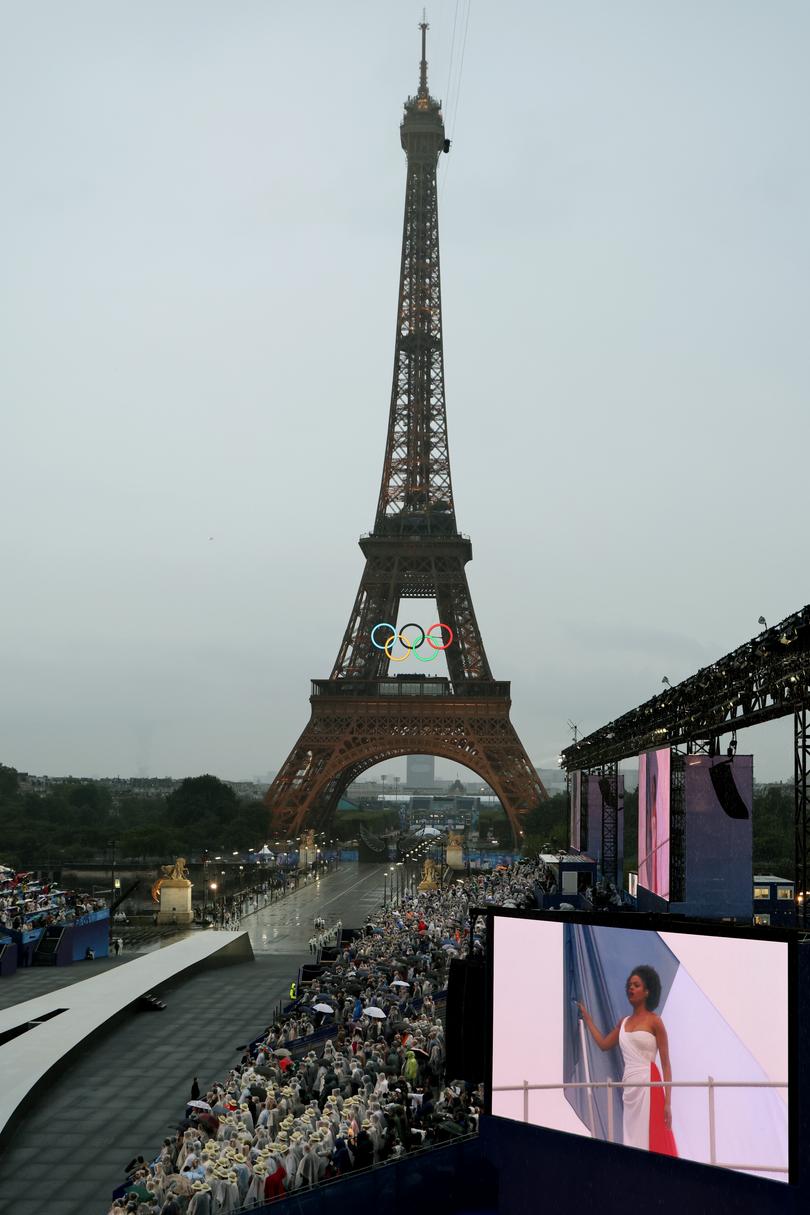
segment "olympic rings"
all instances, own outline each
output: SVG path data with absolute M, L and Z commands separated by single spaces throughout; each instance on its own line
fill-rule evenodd
M 389 660 L 396 663 L 405 661 L 411 652 L 420 663 L 429 663 L 434 661 L 440 652 L 447 650 L 454 640 L 454 634 L 449 625 L 439 622 L 432 624 L 426 632 L 423 627 L 413 622 L 406 623 L 398 630 L 388 622 L 379 622 L 372 628 L 370 636 L 373 646 L 384 651 Z M 412 627 L 420 630 L 421 636 L 419 640 L 410 644 L 404 635 L 405 630 Z M 423 658 L 417 652 L 426 640 L 432 653 L 430 657 Z M 442 644 L 436 644 L 436 640 L 432 635 L 435 629 L 440 630 L 439 638 L 440 642 L 443 635 L 441 630 L 446 630 L 448 640 Z M 376 640 L 377 631 L 382 628 L 388 629 L 389 635 L 383 644 Z M 399 642 L 405 652 L 401 657 L 395 657 L 391 651 L 395 642 Z

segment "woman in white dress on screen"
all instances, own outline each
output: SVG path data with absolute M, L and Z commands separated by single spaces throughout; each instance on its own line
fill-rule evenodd
M 677 1148 L 672 1130 L 671 1091 L 668 1085 L 672 1078 L 667 1035 L 663 1021 L 654 1011 L 660 999 L 661 987 L 660 978 L 653 967 L 642 965 L 635 968 L 628 978 L 625 989 L 633 1012 L 624 1018 L 606 1035 L 601 1034 L 583 1004 L 578 1005 L 586 1026 L 597 1045 L 603 1051 L 612 1050 L 618 1043 L 623 1057 L 623 1141 L 625 1145 L 677 1157 Z M 656 1055 L 660 1056 L 665 1087 L 656 1088 L 640 1087 L 651 1082 L 660 1082 L 663 1078 L 656 1064 Z

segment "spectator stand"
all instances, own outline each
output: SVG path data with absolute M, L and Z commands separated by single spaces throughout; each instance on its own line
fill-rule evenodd
M 15 873 L 5 867 L 0 878 L 0 944 L 14 946 L 16 959 L 0 966 L 0 977 L 9 977 L 19 966 L 44 965 L 64 966 L 89 957 L 106 957 L 109 950 L 109 910 L 102 901 L 89 896 L 61 889 L 38 879 L 30 872 Z

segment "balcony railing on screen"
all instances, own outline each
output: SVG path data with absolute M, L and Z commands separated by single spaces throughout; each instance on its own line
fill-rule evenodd
M 567 1090 L 586 1089 L 591 1094 L 594 1089 L 651 1088 L 703 1088 L 707 1089 L 708 1105 L 709 1163 L 716 1166 L 738 1171 L 788 1174 L 789 1170 L 786 1164 L 773 1165 L 769 1164 L 733 1163 L 718 1160 L 716 1145 L 717 1119 L 715 1094 L 718 1089 L 752 1089 L 757 1088 L 788 1089 L 788 1082 L 754 1081 L 720 1081 L 708 1076 L 705 1080 L 687 1081 L 653 1081 L 642 1083 L 607 1080 L 540 1084 L 530 1084 L 526 1081 L 519 1085 L 503 1086 L 493 1086 L 492 1092 L 521 1092 L 523 1096 L 523 1122 L 529 1123 L 529 1094 L 533 1091 Z M 614 1125 L 613 1102 L 609 1100 L 607 1106 L 607 1142 L 614 1142 Z M 595 1132 L 593 1120 L 590 1130 L 593 1137 L 602 1138 Z

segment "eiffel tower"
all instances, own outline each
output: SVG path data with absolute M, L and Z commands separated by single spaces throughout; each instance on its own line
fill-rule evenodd
M 398 756 L 427 753 L 453 760 L 475 771 L 498 795 L 517 843 L 524 814 L 548 796 L 510 721 L 510 683 L 493 679 L 473 607 L 464 566 L 472 559 L 471 541 L 457 530 L 451 481 L 445 404 L 436 171 L 439 155 L 449 151 L 440 104 L 427 90 L 426 21 L 420 23 L 422 48 L 418 92 L 406 101 L 399 135 L 408 160 L 393 382 L 386 449 L 374 529 L 359 542 L 366 560 L 354 606 L 329 679 L 312 681 L 311 718 L 265 796 L 275 838 L 290 838 L 305 829 L 326 829 L 344 790 L 368 768 Z M 435 600 L 442 627 L 418 625 L 396 626 L 401 598 Z M 448 676 L 431 676 L 425 666 L 443 649 Z M 394 667 L 410 658 L 409 673 L 393 673 Z

